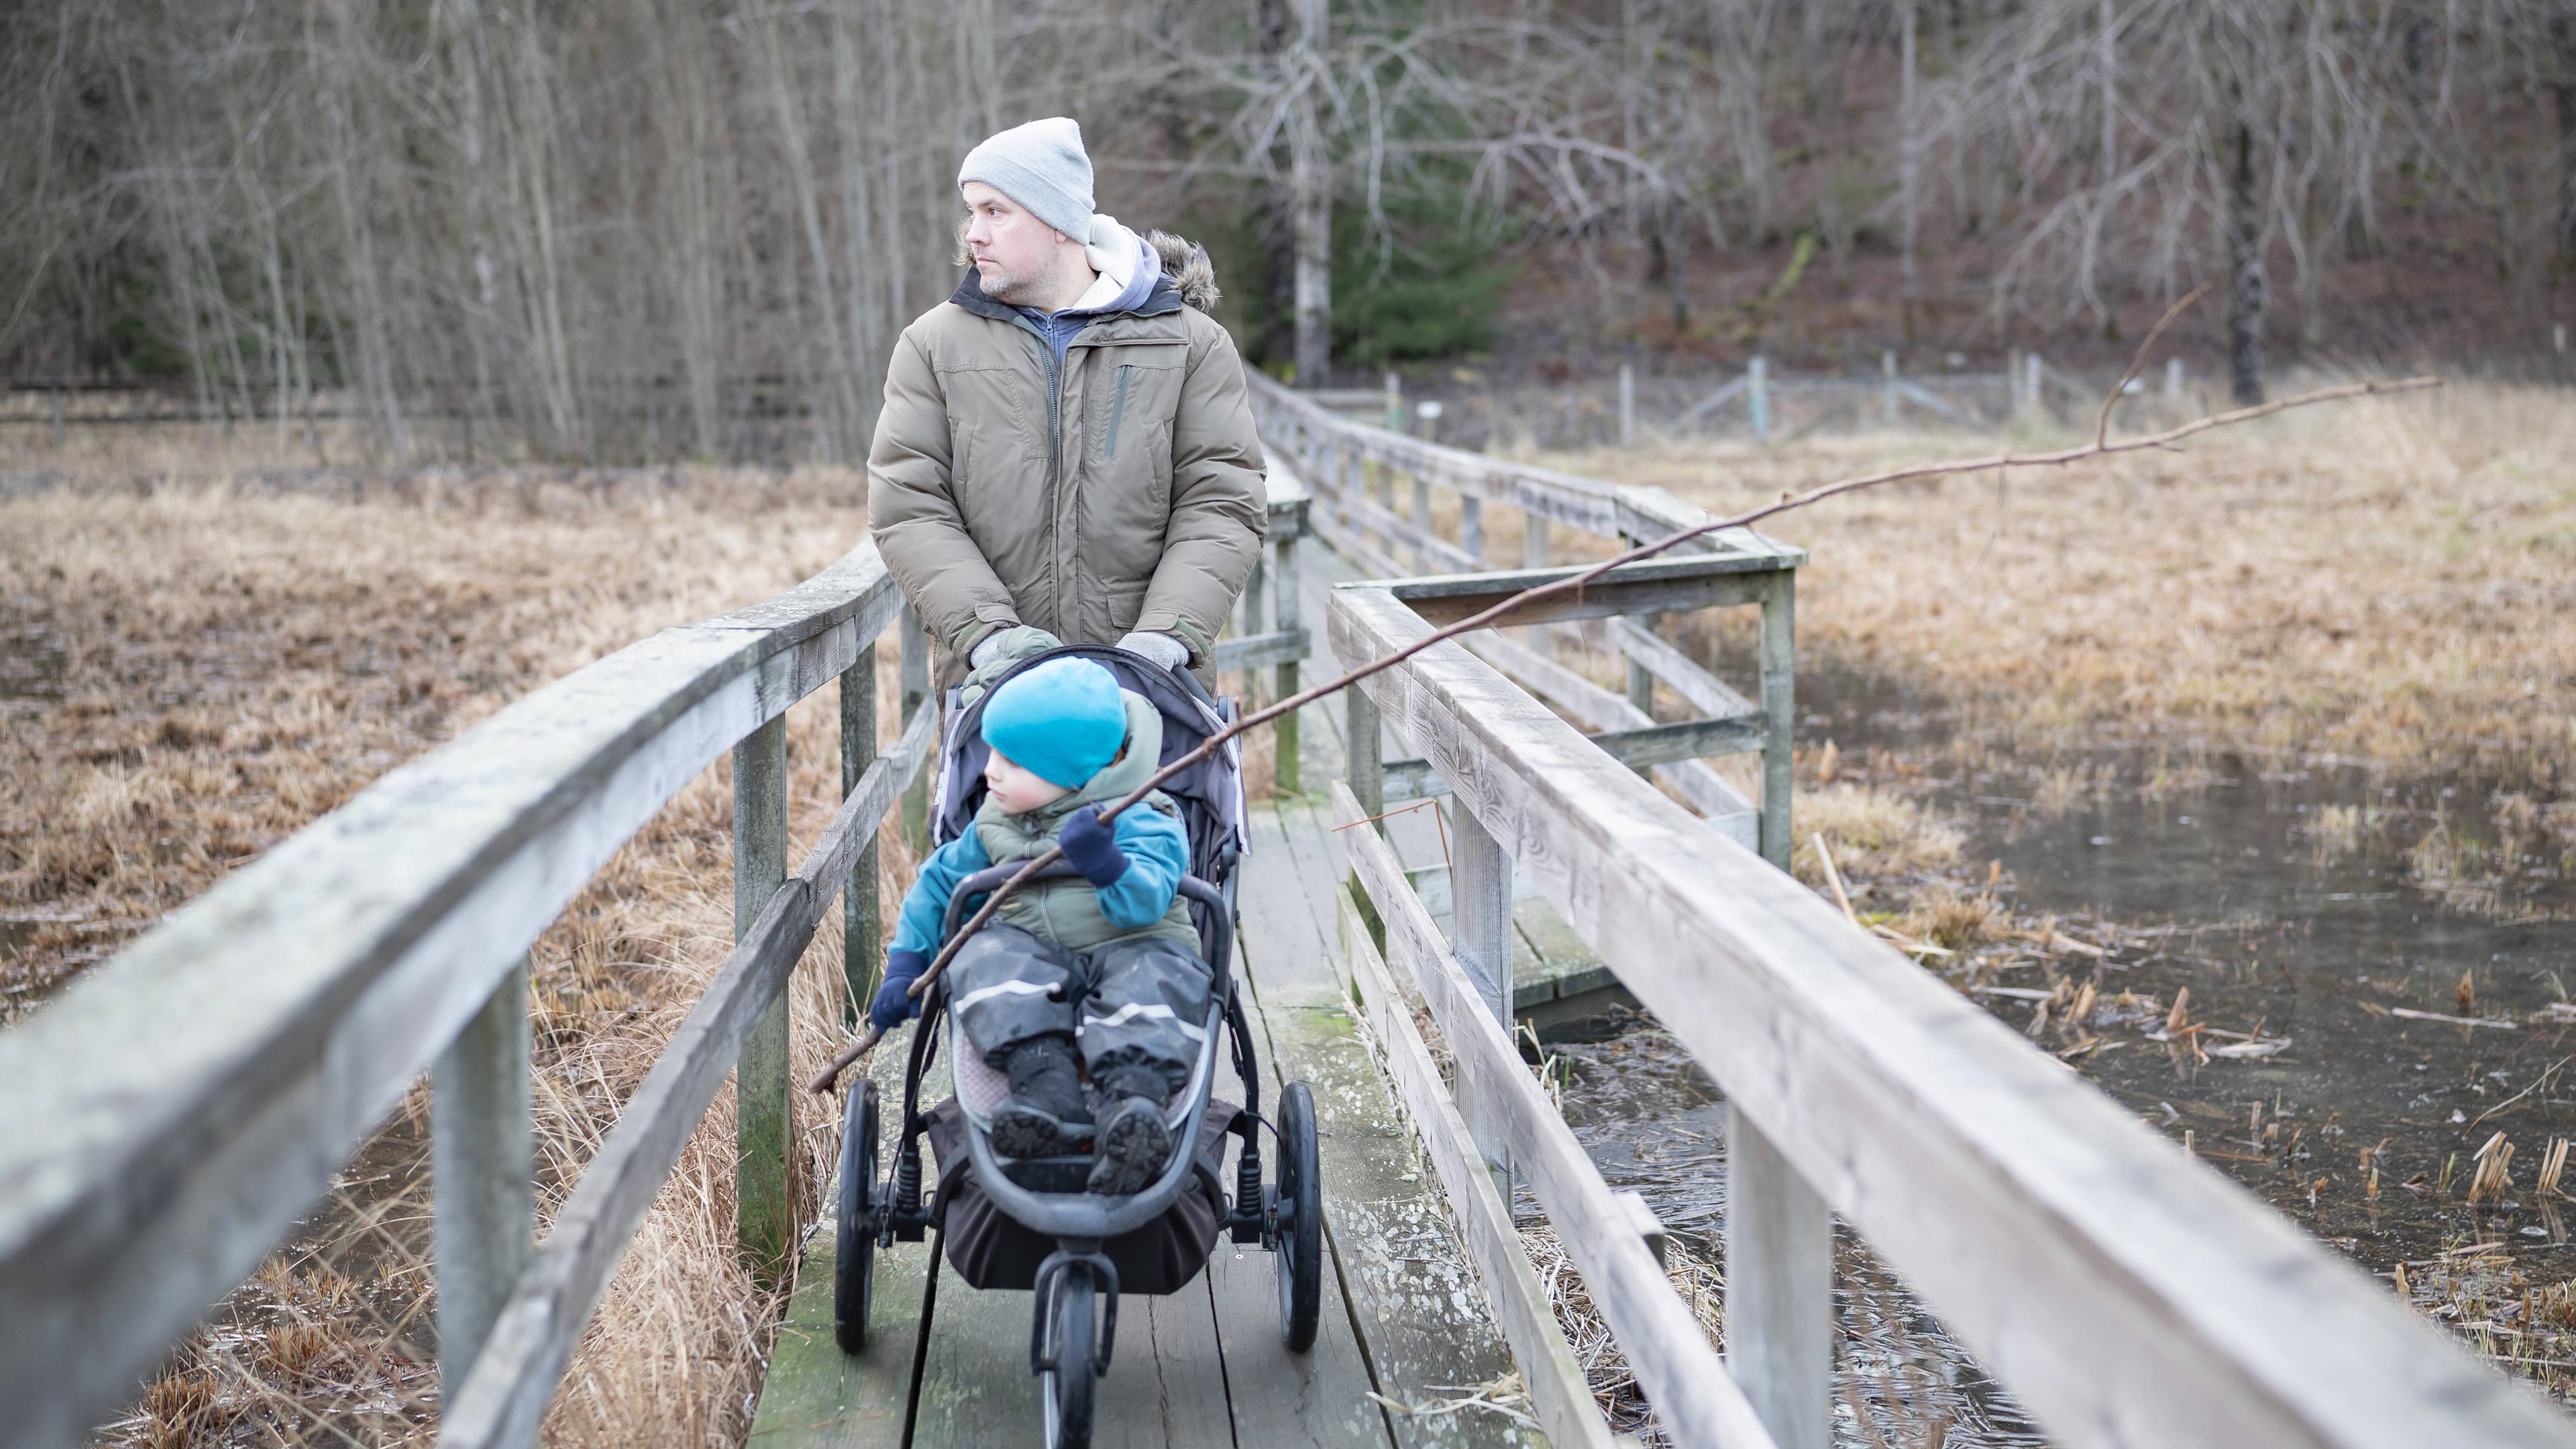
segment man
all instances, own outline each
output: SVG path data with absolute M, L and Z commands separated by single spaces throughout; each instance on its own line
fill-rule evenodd
M 1166 668 L 1207 666 L 1215 637 L 1247 578 L 1265 530 L 1264 466 L 1238 356 L 1227 332 L 1204 313 L 1215 299 L 1212 271 L 1198 250 L 1157 232 L 1154 245 L 1093 209 L 1093 175 L 1076 122 L 1058 116 L 1002 131 L 968 153 L 957 177 L 968 215 L 961 237 L 972 268 L 950 299 L 912 323 L 895 346 L 869 463 L 871 531 L 894 576 L 923 616 L 949 681 L 1035 636 L 1001 636 L 1024 625 L 1064 642 L 1121 646 Z

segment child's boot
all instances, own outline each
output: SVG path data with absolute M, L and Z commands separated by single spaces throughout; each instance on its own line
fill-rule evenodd
M 1063 1155 L 1072 1151 L 1091 1130 L 1092 1118 L 1086 1103 L 1072 1042 L 1066 1035 L 1050 1034 L 1029 1038 L 1013 1045 L 1002 1065 L 1010 1086 L 1010 1097 L 994 1112 L 990 1132 L 991 1145 L 1003 1156 L 1021 1159 Z
M 1167 1168 L 1173 1148 L 1173 1137 L 1165 1119 L 1171 1088 L 1159 1067 L 1124 1065 L 1109 1069 L 1099 1080 L 1105 1099 L 1112 1103 L 1098 1128 L 1094 1164 L 1087 1182 L 1088 1191 L 1106 1195 L 1129 1196 L 1151 1185 Z

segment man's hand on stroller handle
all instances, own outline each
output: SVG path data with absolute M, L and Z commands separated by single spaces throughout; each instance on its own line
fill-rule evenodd
M 1117 843 L 1112 826 L 1102 821 L 1098 806 L 1076 809 L 1065 821 L 1059 833 L 1059 844 L 1065 860 L 1075 867 L 1095 889 L 1105 889 L 1115 884 L 1128 870 L 1129 860 Z

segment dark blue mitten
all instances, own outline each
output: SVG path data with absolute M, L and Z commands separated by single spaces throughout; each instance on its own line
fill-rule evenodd
M 906 950 L 890 950 L 887 955 L 884 980 L 870 1007 L 869 1020 L 881 1035 L 906 1020 L 917 1018 L 921 1010 L 920 1000 L 908 996 L 908 987 L 927 970 L 928 960 L 922 953 Z
M 1112 826 L 1102 821 L 1097 806 L 1078 809 L 1069 816 L 1060 830 L 1058 840 L 1066 859 L 1097 889 L 1105 889 L 1116 883 L 1128 869 L 1128 859 L 1116 842 Z

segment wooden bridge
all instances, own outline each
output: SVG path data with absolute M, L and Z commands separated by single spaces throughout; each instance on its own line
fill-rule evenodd
M 1323 1336 L 1307 1356 L 1282 1349 L 1268 1256 L 1226 1246 L 1185 1293 L 1130 1301 L 1097 1414 L 1101 1442 L 1192 1445 L 1614 1444 L 1526 1256 L 1510 1204 L 1522 1188 L 1557 1233 L 1673 1443 L 1815 1449 L 1832 1442 L 1832 1234 L 1838 1218 L 1888 1262 L 2059 1443 L 2082 1446 L 2576 1445 L 2560 1413 L 2485 1369 L 2354 1270 L 1793 882 L 1787 863 L 1795 550 L 1740 533 L 1614 574 L 1464 642 L 1432 648 L 1280 730 L 1279 799 L 1257 808 L 1242 897 L 1245 977 L 1265 1071 L 1314 1083 L 1323 1119 L 1328 1272 Z M 899 802 L 915 823 L 934 723 L 924 640 L 870 547 L 774 600 L 642 641 L 541 691 L 383 781 L 211 891 L 0 1041 L 0 1421 L 11 1444 L 76 1444 L 287 1231 L 422 1072 L 432 1076 L 444 1445 L 527 1445 L 630 1236 L 726 1076 L 737 1078 L 742 1249 L 773 1268 L 815 1243 L 788 1190 L 786 981 L 801 959 L 863 979 L 879 950 L 874 839 Z M 1293 690 L 1317 619 L 1335 660 L 1375 658 L 1555 572 L 1554 535 L 1658 537 L 1701 517 L 1665 494 L 1496 462 L 1347 421 L 1255 379 L 1273 469 L 1272 551 L 1219 662 Z M 695 775 L 732 752 L 738 944 L 538 1243 L 533 1241 L 525 952 L 613 852 Z M 1026 1296 L 967 1291 L 918 1243 L 879 1255 L 874 1345 L 853 1357 L 832 1345 L 827 1259 L 805 1252 L 752 1434 L 757 1445 L 992 1445 L 1036 1441 Z M 1605 1185 L 1525 1064 L 1505 1023 L 1522 1014 L 1580 1014 L 1613 989 L 1651 1009 L 1728 1096 L 1725 1345 L 1713 1344 L 1664 1278 L 1652 1214 Z M 837 681 L 845 803 L 802 864 L 786 862 L 785 710 Z M 1742 694 L 1662 640 L 1658 614 L 1758 606 L 1761 676 Z M 901 654 L 898 739 L 880 753 L 875 654 L 890 631 Z M 1606 688 L 1563 661 L 1568 637 L 1625 658 L 1627 690 Z M 1762 760 L 1751 799 L 1705 760 L 1747 752 Z M 832 900 L 849 892 L 842 949 L 807 952 Z M 1517 567 L 1489 569 L 1488 524 L 1519 530 Z

